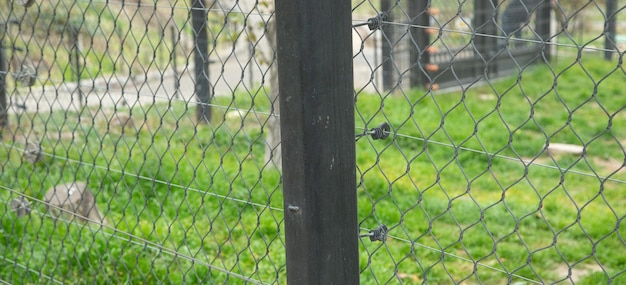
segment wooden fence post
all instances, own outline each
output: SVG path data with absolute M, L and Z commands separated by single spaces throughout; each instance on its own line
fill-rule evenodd
M 278 62 L 281 135 L 282 141 L 286 249 L 287 253 L 287 284 L 339 284 L 350 285 L 359 283 L 358 230 L 356 190 L 354 96 L 351 37 L 351 0 L 276 0 L 277 54 Z

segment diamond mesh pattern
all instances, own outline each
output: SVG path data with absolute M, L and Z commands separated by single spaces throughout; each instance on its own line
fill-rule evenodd
M 360 138 L 357 143 L 360 225 L 364 232 L 371 232 L 383 225 L 389 229 L 384 243 L 361 238 L 361 282 L 365 284 L 590 284 L 626 282 L 622 252 L 626 249 L 624 234 L 624 136 L 622 131 L 625 102 L 617 88 L 624 85 L 626 74 L 622 64 L 624 49 L 620 28 L 624 7 L 621 2 L 608 14 L 606 1 L 544 1 L 522 0 L 476 1 L 382 1 L 357 1 L 354 6 L 354 38 L 360 43 L 355 50 L 356 105 L 358 133 L 371 130 L 384 121 L 391 126 L 389 139 Z M 359 24 L 380 13 L 388 15 L 379 29 L 371 30 Z M 612 18 L 616 18 L 617 38 L 606 36 Z M 613 56 L 606 61 L 605 52 Z M 605 40 L 613 45 L 605 48 Z
M 265 158 L 266 137 L 271 119 L 277 116 L 272 107 L 270 80 L 274 49 L 268 38 L 266 24 L 273 17 L 268 1 L 208 1 L 204 9 L 207 13 L 209 79 L 212 89 L 196 91 L 193 58 L 195 32 L 191 24 L 191 1 L 75 1 L 36 1 L 28 9 L 16 0 L 0 3 L 0 20 L 9 24 L 2 25 L 1 37 L 6 63 L 3 73 L 6 79 L 6 126 L 1 130 L 0 214 L 2 218 L 0 256 L 0 280 L 12 284 L 58 283 L 83 284 L 161 283 L 176 284 L 262 284 L 285 283 L 284 239 L 280 229 L 283 221 L 279 161 Z M 197 123 L 194 114 L 199 105 L 212 108 L 210 123 Z M 208 102 L 196 102 L 195 92 L 209 92 L 215 96 Z
M 10 1 L 0 2 L 1 77 L 5 93 L 0 93 L 0 264 L 0 284 L 63 283 L 285 284 L 286 268 L 280 166 L 280 140 L 272 1 L 214 0 L 194 9 L 191 1 Z M 622 62 L 625 47 L 624 2 L 607 9 L 612 0 L 580 1 L 501 0 L 487 1 L 455 1 L 357 0 L 353 1 L 353 40 L 356 124 L 357 152 L 358 192 L 361 284 L 571 284 L 626 283 L 625 192 L 625 100 L 621 95 L 626 77 Z M 196 90 L 194 51 L 199 33 L 193 28 L 192 11 L 206 11 L 209 48 L 205 57 L 210 90 Z M 210 122 L 198 122 L 194 113 L 209 107 L 211 112 Z M 211 101 L 198 101 L 199 91 L 212 96 Z

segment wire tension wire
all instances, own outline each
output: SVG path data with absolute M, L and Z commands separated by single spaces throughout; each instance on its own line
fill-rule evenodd
M 377 127 L 373 128 L 369 130 L 365 130 L 364 133 L 356 135 L 356 140 L 358 141 L 361 137 L 365 136 L 370 135 L 374 140 L 385 139 L 389 136 L 391 130 L 389 125 L 387 122 L 383 122 Z
M 367 25 L 371 32 L 372 31 L 378 29 L 380 29 L 383 22 L 387 20 L 387 14 L 384 12 L 380 12 L 376 17 L 370 18 L 366 22 L 353 25 L 352 26 L 353 28 L 356 27 Z
M 375 229 L 371 230 L 370 230 L 368 234 L 363 234 L 358 237 L 360 238 L 369 237 L 370 241 L 380 241 L 385 242 L 388 234 L 388 229 L 386 225 L 382 224 Z

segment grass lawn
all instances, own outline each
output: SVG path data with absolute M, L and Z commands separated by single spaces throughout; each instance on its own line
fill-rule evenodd
M 391 235 L 385 244 L 362 239 L 360 251 L 361 283 L 449 284 L 463 280 L 468 284 L 555 282 L 567 278 L 568 266 L 581 275 L 580 284 L 626 283 L 625 228 L 620 226 L 626 213 L 623 141 L 626 137 L 626 97 L 621 96 L 625 74 L 624 70 L 591 54 L 584 54 L 580 62 L 563 58 L 554 61 L 551 67 L 541 64 L 523 70 L 518 76 L 457 92 L 436 94 L 418 89 L 405 94 L 357 94 L 355 124 L 369 129 L 386 120 L 395 134 L 387 140 L 360 139 L 357 144 L 359 222 L 364 231 L 385 223 Z M 245 284 L 243 277 L 267 283 L 285 283 L 285 267 L 281 184 L 279 172 L 263 162 L 264 141 L 261 127 L 267 119 L 268 100 L 263 89 L 256 93 L 216 98 L 213 121 L 212 125 L 198 126 L 194 123 L 194 109 L 181 102 L 143 106 L 119 111 L 86 109 L 82 113 L 26 114 L 12 120 L 0 146 L 0 176 L 1 254 L 0 278 L 15 283 L 41 283 L 49 278 L 70 283 L 140 283 Z M 109 223 L 105 228 L 57 221 L 43 215 L 46 207 L 34 201 L 31 217 L 17 219 L 6 203 L 17 196 L 12 190 L 39 199 L 50 186 L 73 180 L 87 181 Z M 21 151 L 26 137 L 38 137 L 47 155 L 36 165 L 21 162 Z M 546 143 L 567 143 L 585 146 L 585 156 L 546 153 Z M 134 125 L 123 128 L 115 124 L 116 116 L 131 117 Z M 224 119 L 234 109 L 248 110 L 243 117 Z
M 522 70 L 519 76 L 457 92 L 438 94 L 420 91 L 403 94 L 372 95 L 360 94 L 357 98 L 357 126 L 371 128 L 384 121 L 391 123 L 396 138 L 383 141 L 359 141 L 357 145 L 359 176 L 359 214 L 363 228 L 375 228 L 378 223 L 386 223 L 393 237 L 385 245 L 362 242 L 362 280 L 395 283 L 399 280 L 410 284 L 423 282 L 447 284 L 464 280 L 468 283 L 502 284 L 507 281 L 530 285 L 533 281 L 550 283 L 566 279 L 568 264 L 575 273 L 587 274 L 578 281 L 583 284 L 606 283 L 609 278 L 615 283 L 626 282 L 625 231 L 620 225 L 626 213 L 623 166 L 626 118 L 626 98 L 622 93 L 626 76 L 624 70 L 614 62 L 602 61 L 599 55 L 585 54 L 579 62 L 569 57 L 555 60 L 551 66 L 538 65 Z M 545 147 L 549 143 L 565 143 L 585 146 L 585 155 L 548 154 Z M 506 274 L 514 274 L 522 277 L 510 277 Z
M 2 158 L 1 197 L 6 202 L 16 196 L 8 187 L 41 200 L 45 190 L 58 183 L 76 180 L 87 181 L 94 192 L 99 206 L 110 222 L 107 228 L 55 221 L 38 213 L 22 219 L 16 219 L 4 202 L 0 207 L 2 215 L 2 256 L 57 280 L 73 283 L 174 283 L 217 284 L 239 282 L 232 274 L 238 274 L 268 283 L 284 279 L 284 240 L 282 236 L 282 196 L 279 172 L 263 163 L 263 142 L 259 126 L 250 120 L 225 123 L 222 110 L 215 108 L 215 125 L 197 127 L 193 121 L 195 110 L 186 108 L 184 103 L 170 105 L 157 105 L 120 111 L 116 114 L 88 108 L 82 114 L 57 112 L 53 114 L 27 115 L 21 118 L 23 125 L 34 124 L 47 156 L 35 166 L 21 162 L 20 141 L 29 134 L 26 126 L 14 132 L 17 141 L 12 142 L 6 132 L 0 152 Z M 0 276 L 16 284 L 42 281 L 36 274 L 18 267 L 2 266 Z M 114 124 L 116 116 L 131 116 L 135 125 L 124 129 Z M 33 210 L 44 213 L 45 207 L 35 201 Z M 236 109 L 234 103 L 222 103 Z M 233 272 L 229 276 L 221 271 Z

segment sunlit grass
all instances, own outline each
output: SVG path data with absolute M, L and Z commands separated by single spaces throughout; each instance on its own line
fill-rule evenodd
M 188 109 L 182 103 L 138 108 L 132 112 L 133 125 L 125 128 L 114 124 L 111 118 L 132 114 L 122 109 L 116 114 L 87 109 L 81 115 L 61 113 L 32 115 L 31 120 L 37 133 L 16 129 L 4 133 L 5 139 L 0 151 L 3 158 L 2 185 L 40 200 L 45 190 L 58 183 L 73 181 L 87 181 L 109 223 L 108 227 L 101 229 L 74 223 L 67 224 L 41 215 L 46 207 L 33 200 L 36 213 L 25 219 L 3 219 L 4 237 L 3 256 L 58 280 L 80 283 L 209 283 L 240 282 L 240 276 L 271 283 L 284 279 L 284 244 L 282 234 L 282 196 L 279 171 L 263 162 L 263 142 L 258 123 L 250 118 L 243 123 L 240 119 L 235 122 L 225 121 L 225 111 L 215 107 L 213 124 L 195 125 L 193 109 Z M 22 163 L 20 150 L 27 135 L 38 136 L 47 155 L 36 165 Z M 7 268 L 2 274 L 17 284 L 37 278 L 26 270 Z M 18 194 L 2 190 L 3 202 Z M 2 204 L 3 217 L 11 215 L 7 206 Z M 234 273 L 236 277 L 230 276 L 222 271 Z M 241 124 L 252 125 L 240 129 Z
M 623 253 L 625 230 L 620 225 L 626 214 L 622 169 L 626 97 L 620 96 L 625 74 L 612 63 L 587 55 L 578 61 L 561 57 L 552 66 L 538 65 L 524 69 L 520 76 L 470 88 L 464 92 L 432 93 L 418 89 L 404 95 L 357 94 L 356 108 L 357 132 L 385 121 L 391 125 L 393 133 L 388 140 L 359 139 L 357 147 L 359 223 L 363 229 L 371 229 L 384 222 L 390 229 L 390 236 L 385 244 L 362 240 L 360 254 L 362 283 L 449 284 L 455 282 L 498 284 L 509 282 L 554 282 L 567 278 L 567 266 L 588 273 L 581 278 L 582 284 L 619 283 L 625 278 L 620 272 L 626 263 Z M 45 190 L 58 183 L 76 180 L 87 181 L 109 222 L 109 228 L 100 229 L 73 223 L 56 222 L 38 214 L 46 209 L 36 201 L 30 218 L 17 219 L 4 204 L 0 206 L 4 242 L 0 246 L 4 257 L 69 283 L 244 283 L 240 276 L 228 276 L 223 270 L 268 283 L 285 282 L 285 264 L 280 173 L 264 162 L 263 131 L 270 104 L 264 89 L 228 97 L 216 97 L 212 124 L 196 125 L 194 109 L 182 103 L 146 105 L 130 110 L 122 109 L 117 112 L 87 108 L 81 113 L 27 114 L 17 129 L 15 116 L 0 148 L 1 165 L 0 184 L 41 200 Z M 20 149 L 27 137 L 38 137 L 48 155 L 36 166 L 22 162 Z M 3 279 L 19 283 L 37 283 L 43 279 L 26 269 L 9 266 L 0 269 Z M 578 144 L 585 147 L 585 156 L 546 153 L 546 143 Z M 131 116 L 133 124 L 124 128 L 116 123 L 115 117 Z M 6 202 L 18 195 L 4 190 L 0 196 Z M 587 269 L 602 267 L 605 272 Z
M 470 88 L 464 92 L 434 93 L 418 90 L 407 95 L 391 94 L 386 96 L 362 94 L 357 95 L 357 126 L 373 128 L 383 121 L 390 122 L 395 139 L 382 141 L 362 140 L 357 144 L 360 189 L 359 214 L 363 228 L 375 228 L 378 223 L 385 223 L 394 237 L 385 246 L 363 242 L 362 257 L 371 256 L 369 263 L 362 262 L 363 281 L 395 280 L 411 284 L 423 282 L 447 284 L 469 278 L 467 282 L 505 283 L 510 273 L 513 281 L 529 282 L 516 276 L 540 282 L 553 282 L 567 277 L 567 263 L 584 272 L 590 264 L 602 266 L 606 272 L 604 279 L 583 279 L 583 284 L 610 279 L 616 282 L 625 278 L 620 272 L 626 261 L 617 249 L 624 250 L 623 233 L 619 225 L 625 214 L 622 164 L 624 158 L 622 126 L 626 121 L 623 111 L 626 101 L 620 90 L 626 76 L 623 70 L 613 62 L 601 60 L 599 56 L 587 55 L 580 60 L 560 59 L 552 66 L 538 65 L 527 68 L 518 77 Z M 549 154 L 546 150 L 547 143 L 565 143 L 585 146 L 585 155 Z M 467 260 L 479 261 L 475 276 L 473 263 Z M 397 271 L 389 270 L 394 263 Z

